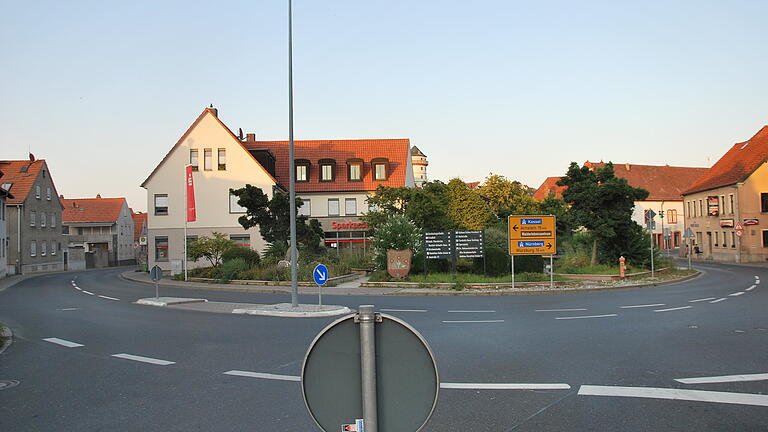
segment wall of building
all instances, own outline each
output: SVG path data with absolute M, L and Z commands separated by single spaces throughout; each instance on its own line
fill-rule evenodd
M 678 249 L 683 243 L 682 236 L 685 230 L 685 226 L 683 208 L 683 200 L 678 201 L 636 201 L 632 219 L 640 225 L 645 227 L 645 210 L 653 210 L 656 214 L 654 220 L 656 223 L 652 233 L 654 237 L 654 242 L 662 250 Z M 669 239 L 663 238 L 664 230 L 668 230 L 669 235 Z M 664 217 L 660 217 L 663 213 Z
M 696 193 L 684 196 L 684 205 L 686 217 L 686 227 L 691 228 L 695 236 L 693 243 L 700 253 L 694 254 L 694 258 L 698 258 L 723 262 L 741 262 L 742 240 L 737 237 L 734 228 L 740 217 L 740 209 L 739 188 L 734 185 Z M 709 197 L 717 197 L 717 205 L 711 207 L 707 204 Z M 710 210 L 714 213 L 716 207 L 717 214 L 710 215 Z
M 118 264 L 123 265 L 131 264 L 135 263 L 135 256 L 133 234 L 134 236 L 134 222 L 129 209 L 127 202 L 124 201 L 118 218 L 116 222 L 115 229 L 117 236 L 117 249 L 116 253 Z
M 236 220 L 244 213 L 231 212 L 229 189 L 237 189 L 249 184 L 261 188 L 264 193 L 271 198 L 274 181 L 241 145 L 218 121 L 210 112 L 206 112 L 201 120 L 177 147 L 173 149 L 166 159 L 144 186 L 147 190 L 148 226 L 148 259 L 150 268 L 156 264 L 165 270 L 170 270 L 170 260 L 183 259 L 183 230 L 186 212 L 185 197 L 185 167 L 190 161 L 190 149 L 198 149 L 199 170 L 193 174 L 196 204 L 197 221 L 188 224 L 188 235 L 210 235 L 214 231 L 228 234 L 250 234 L 252 248 L 262 252 L 265 246 L 256 228 L 246 232 Z M 155 262 L 155 240 L 156 236 L 169 236 L 169 261 Z M 155 194 L 168 194 L 168 215 L 156 215 L 154 200 Z M 226 150 L 226 170 L 218 170 L 217 155 L 219 147 Z M 212 152 L 212 170 L 204 170 L 204 151 L 208 147 Z M 190 269 L 196 264 L 189 263 Z
M 6 201 L 4 196 L 0 196 L 0 278 L 6 277 L 7 273 L 8 249 L 6 208 L 5 203 Z
M 768 213 L 762 212 L 761 199 L 761 193 L 768 193 L 768 164 L 763 163 L 754 173 L 747 178 L 745 182 L 738 187 L 738 221 L 742 223 L 744 230 L 741 239 L 741 262 L 768 262 L 768 238 L 763 238 L 768 236 Z M 745 219 L 757 219 L 758 223 L 754 225 L 745 225 Z
M 425 156 L 412 155 L 412 161 L 414 177 L 415 182 L 416 186 L 421 187 L 424 183 L 428 181 L 427 170 L 428 162 Z

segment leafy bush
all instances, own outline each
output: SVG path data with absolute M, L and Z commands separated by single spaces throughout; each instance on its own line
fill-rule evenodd
M 378 268 L 382 269 L 386 268 L 386 260 L 387 250 L 391 249 L 400 250 L 409 249 L 413 251 L 417 251 L 421 249 L 421 233 L 412 221 L 408 220 L 405 216 L 395 215 L 389 218 L 375 229 L 373 235 L 373 245 L 375 252 L 375 261 Z
M 254 250 L 249 248 L 241 247 L 237 247 L 226 250 L 222 255 L 222 259 L 224 263 L 234 260 L 239 258 L 244 260 L 248 265 L 250 267 L 257 265 L 260 261 L 260 257 L 258 253 Z
M 489 275 L 495 276 L 508 275 L 510 271 L 510 258 L 507 251 L 501 248 L 494 246 L 486 246 L 485 257 L 486 261 L 485 265 L 486 273 Z M 481 261 L 480 265 L 482 265 Z
M 288 244 L 281 242 L 275 242 L 268 245 L 263 255 L 265 265 L 273 265 L 277 264 L 281 260 L 285 260 L 289 248 Z
M 249 266 L 245 260 L 241 258 L 236 258 L 229 261 L 225 261 L 221 268 L 221 273 L 219 279 L 222 281 L 227 281 L 240 278 L 237 276 L 242 272 L 249 270 Z

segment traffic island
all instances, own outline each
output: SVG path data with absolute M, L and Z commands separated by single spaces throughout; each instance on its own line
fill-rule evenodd
M 233 309 L 232 313 L 237 314 L 242 314 L 266 316 L 281 317 L 305 318 L 320 317 L 329 317 L 352 313 L 352 310 L 345 306 L 333 305 L 300 304 L 294 308 L 291 303 L 278 303 L 280 304 L 261 305 L 253 307 Z
M 155 298 L 154 297 L 150 298 L 143 298 L 136 301 L 135 304 L 162 307 L 185 304 L 194 303 L 204 303 L 208 301 L 207 299 L 188 298 L 166 297 L 159 297 Z
M 11 329 L 1 323 L 0 324 L 0 354 L 2 354 L 10 345 L 12 341 L 12 334 Z

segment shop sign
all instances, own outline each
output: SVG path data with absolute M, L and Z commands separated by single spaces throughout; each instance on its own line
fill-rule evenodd
M 334 230 L 366 230 L 370 227 L 366 222 L 343 222 L 345 223 L 332 222 L 331 228 Z
M 719 214 L 719 198 L 716 196 L 708 196 L 707 199 L 707 203 L 708 215 L 711 216 L 718 216 Z
M 758 225 L 759 223 L 759 219 L 753 218 L 747 218 L 749 219 L 744 219 L 744 224 L 745 226 L 754 225 Z
M 732 219 L 721 219 L 720 222 L 720 227 L 723 227 L 730 228 L 734 227 L 734 220 Z

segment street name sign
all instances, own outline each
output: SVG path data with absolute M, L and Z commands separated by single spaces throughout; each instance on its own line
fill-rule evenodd
M 555 216 L 549 215 L 519 216 L 513 215 L 508 217 L 509 245 L 509 255 L 552 255 L 557 252 L 556 243 L 556 223 Z
M 454 231 L 454 242 L 458 258 L 484 258 L 484 235 L 482 230 L 477 230 L 475 231 Z
M 432 414 L 436 405 L 439 388 L 439 380 L 434 356 L 428 344 L 418 332 L 402 320 L 386 314 L 375 314 L 374 326 L 376 399 L 378 432 L 417 432 L 423 428 Z M 313 420 L 322 431 L 331 432 L 342 430 L 353 425 L 364 426 L 358 419 L 364 419 L 362 401 L 361 325 L 356 314 L 340 318 L 321 331 L 310 345 L 304 360 L 301 375 L 302 394 L 307 408 Z
M 424 241 L 425 255 L 427 259 L 448 259 L 452 258 L 453 246 L 453 238 L 451 230 L 444 232 L 433 232 L 424 234 Z

